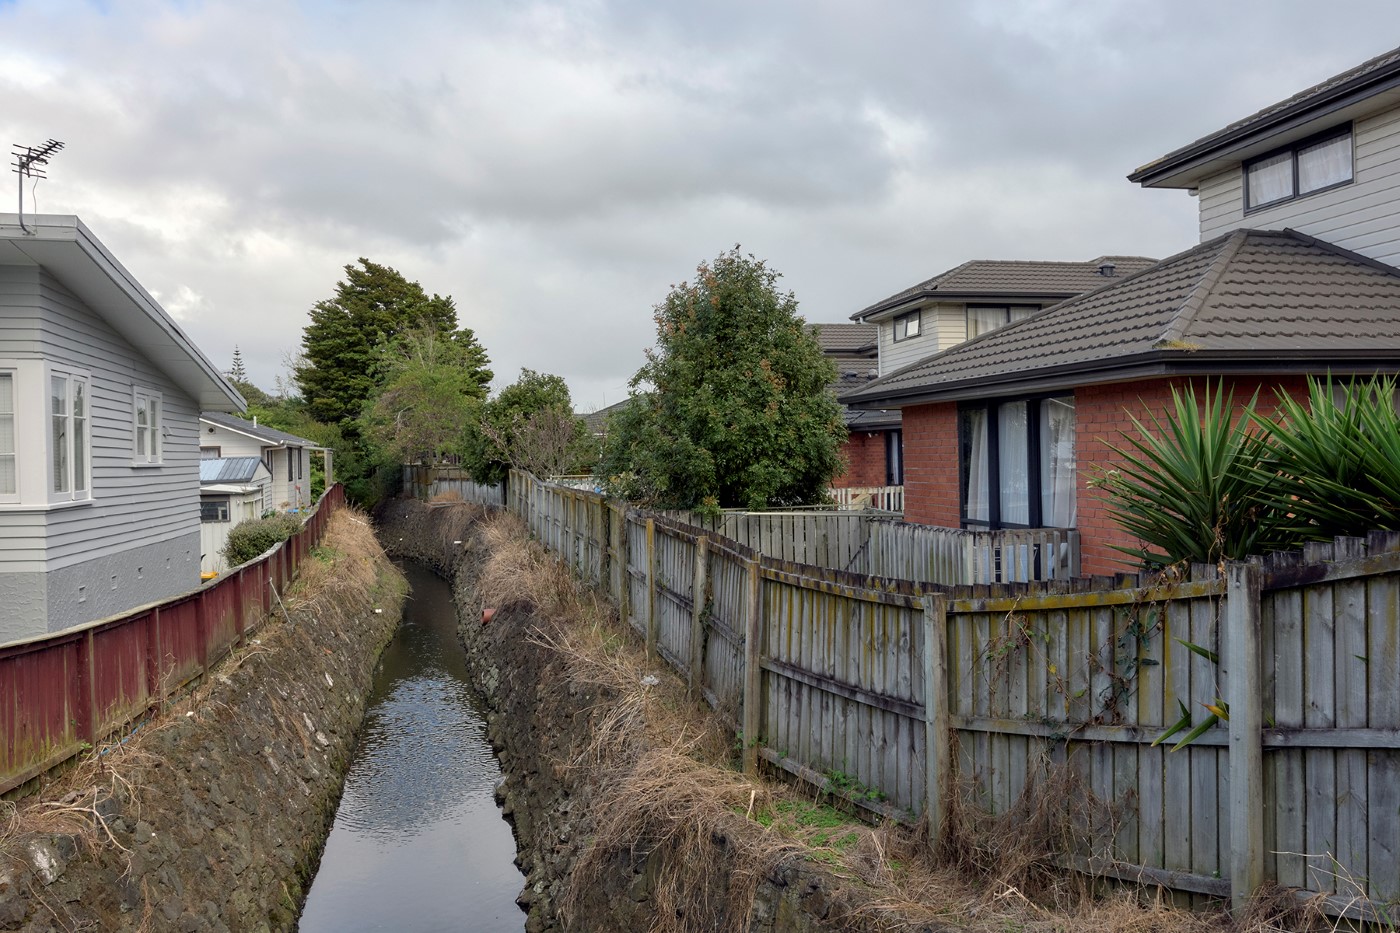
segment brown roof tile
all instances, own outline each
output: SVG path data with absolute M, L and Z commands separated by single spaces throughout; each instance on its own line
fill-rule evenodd
M 1105 284 L 1107 278 L 1098 271 L 1106 263 L 1112 263 L 1116 277 L 1129 275 L 1154 263 L 1154 259 L 1137 256 L 1104 256 L 1084 262 L 978 260 L 969 261 L 875 303 L 852 315 L 852 320 L 860 320 L 898 307 L 918 298 L 955 298 L 1010 299 L 1017 297 L 1053 299 L 1067 298 Z
M 878 326 L 873 324 L 841 322 L 837 323 L 820 322 L 807 324 L 807 329 L 816 331 L 818 342 L 824 352 L 828 354 L 869 350 L 873 353 L 876 349 L 878 336 Z
M 1292 231 L 1242 230 L 1211 240 L 1127 278 L 1075 298 L 888 375 L 843 398 L 846 402 L 873 406 L 917 398 L 968 397 L 1034 384 L 1039 388 L 1067 387 L 1110 378 L 1110 371 L 1132 365 L 1215 365 L 1244 360 L 1266 365 L 1287 358 L 1321 373 L 1330 361 L 1359 358 L 1400 361 L 1400 270 Z

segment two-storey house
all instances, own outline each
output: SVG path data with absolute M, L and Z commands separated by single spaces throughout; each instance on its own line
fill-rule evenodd
M 1090 482 L 1122 461 L 1112 448 L 1137 418 L 1164 414 L 1172 388 L 1220 381 L 1240 399 L 1271 399 L 1276 388 L 1298 391 L 1308 375 L 1365 375 L 1400 371 L 1400 270 L 1389 264 L 1400 258 L 1400 56 L 1397 49 L 1157 159 L 1128 176 L 1144 186 L 1185 188 L 1199 196 L 1202 242 L 1190 250 L 896 371 L 845 397 L 850 406 L 902 409 L 906 452 L 906 519 L 922 523 L 967 528 L 1069 527 L 1081 531 L 1083 572 L 1104 573 L 1123 568 L 1117 545 L 1131 545 Z

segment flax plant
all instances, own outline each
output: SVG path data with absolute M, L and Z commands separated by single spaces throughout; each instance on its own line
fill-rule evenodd
M 1324 540 L 1340 535 L 1360 535 L 1371 529 L 1400 530 L 1400 419 L 1394 407 L 1396 377 L 1383 377 L 1334 385 L 1330 377 L 1309 380 L 1307 405 L 1279 390 L 1277 414 L 1272 418 L 1255 416 L 1256 424 L 1268 443 L 1270 458 L 1256 467 L 1273 510 L 1293 515 L 1301 537 Z
M 1237 417 L 1232 393 L 1206 385 L 1200 403 L 1189 384 L 1184 391 L 1173 387 L 1171 408 L 1164 418 L 1150 413 L 1145 421 L 1132 417 L 1137 436 L 1124 433 L 1124 447 L 1110 446 L 1124 461 L 1095 483 L 1107 492 L 1115 520 L 1140 541 L 1140 546 L 1116 548 L 1144 565 L 1159 566 L 1183 561 L 1213 563 L 1288 546 L 1294 540 L 1289 516 L 1270 506 L 1271 477 L 1257 465 L 1269 458 L 1269 443 L 1251 416 L 1258 393 Z

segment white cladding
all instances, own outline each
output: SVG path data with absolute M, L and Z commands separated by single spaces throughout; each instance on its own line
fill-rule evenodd
M 1355 177 L 1353 183 L 1245 214 L 1241 166 L 1205 178 L 1199 187 L 1200 230 L 1202 242 L 1238 228 L 1277 229 L 1290 228 L 1389 264 L 1400 265 L 1400 108 L 1392 108 L 1354 122 Z

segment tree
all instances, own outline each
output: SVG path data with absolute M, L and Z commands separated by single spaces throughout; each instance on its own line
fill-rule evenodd
M 698 267 L 694 281 L 675 286 L 656 310 L 657 342 L 630 383 L 636 391 L 633 403 L 613 417 L 599 468 L 614 490 L 668 508 L 789 506 L 823 501 L 830 480 L 841 468 L 840 447 L 847 435 L 839 405 L 828 388 L 837 375 L 797 312 L 796 297 L 777 291 L 778 274 L 737 247 Z
M 574 415 L 569 388 L 561 377 L 524 368 L 517 382 L 501 390 L 497 397 L 483 405 L 479 419 L 467 431 L 463 463 L 476 481 L 484 483 L 500 483 L 511 465 L 543 477 L 589 470 L 593 458 L 583 420 Z
M 361 420 L 362 435 L 400 463 L 413 461 L 436 462 L 445 455 L 461 453 L 464 425 L 476 420 L 490 377 L 484 350 L 465 331 L 444 335 L 427 324 L 407 331 L 385 348 L 381 365 L 384 388 L 366 407 Z
M 303 356 L 295 372 L 296 382 L 314 419 L 329 423 L 341 423 L 357 419 L 382 382 L 382 349 L 405 330 L 423 323 L 446 335 L 457 331 L 456 311 L 451 297 L 429 296 L 417 282 L 409 282 L 396 270 L 361 258 L 359 267 L 346 265 L 345 279 L 337 284 L 336 297 L 316 302 L 303 335 Z M 475 343 L 470 331 L 464 332 L 463 342 Z
M 233 353 L 231 366 L 227 374 L 228 378 L 234 382 L 248 382 L 248 378 L 238 345 L 236 344 Z

